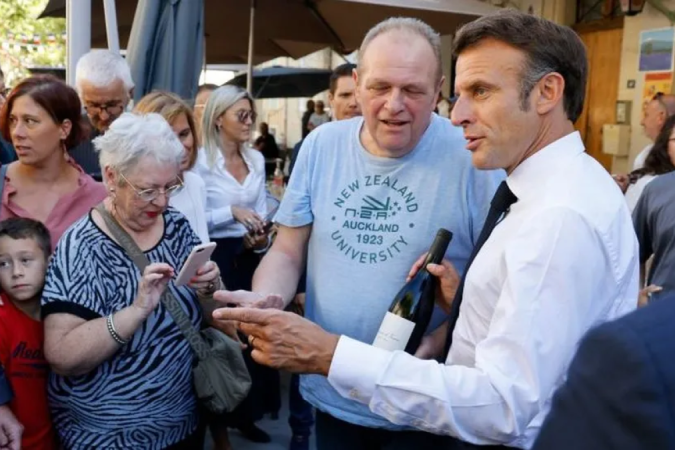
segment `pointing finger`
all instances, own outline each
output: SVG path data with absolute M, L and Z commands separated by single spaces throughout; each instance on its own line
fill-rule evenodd
M 276 313 L 276 310 L 248 308 L 221 308 L 217 309 L 212 313 L 215 320 L 231 320 L 253 324 L 264 325 L 268 323 L 270 316 Z

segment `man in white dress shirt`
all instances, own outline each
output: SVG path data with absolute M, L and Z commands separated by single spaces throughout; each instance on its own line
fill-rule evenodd
M 499 219 L 483 243 L 460 284 L 445 282 L 441 303 L 447 308 L 460 306 L 445 364 L 421 360 L 403 352 L 388 352 L 343 336 L 332 335 L 310 323 L 275 310 L 235 309 L 216 311 L 214 317 L 240 321 L 258 361 L 294 371 L 322 374 L 343 397 L 368 405 L 369 409 L 394 423 L 452 437 L 445 448 L 467 449 L 477 446 L 504 446 L 527 449 L 531 446 L 550 407 L 552 394 L 561 384 L 578 342 L 589 328 L 635 309 L 638 291 L 638 247 L 625 200 L 606 171 L 584 151 L 584 144 L 572 125 L 582 111 L 587 75 L 585 46 L 571 29 L 517 11 L 504 11 L 465 25 L 455 36 L 457 101 L 452 112 L 452 122 L 463 127 L 474 165 L 480 169 L 506 169 L 508 176 L 492 202 L 495 207 L 504 195 L 511 205 Z

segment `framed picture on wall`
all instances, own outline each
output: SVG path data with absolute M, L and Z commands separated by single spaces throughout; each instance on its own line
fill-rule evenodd
M 639 63 L 639 72 L 666 71 L 672 71 L 673 63 L 673 45 L 675 28 L 670 27 L 661 29 L 647 30 L 640 32 Z

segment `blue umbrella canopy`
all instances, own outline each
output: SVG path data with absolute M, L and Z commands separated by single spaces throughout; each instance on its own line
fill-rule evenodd
M 166 90 L 177 94 L 184 98 L 193 98 L 196 92 L 204 55 L 204 0 L 139 0 L 129 39 L 127 59 L 136 85 L 134 96 L 136 100 L 154 90 Z
M 298 68 L 276 66 L 253 71 L 253 87 L 251 91 L 253 96 L 260 99 L 273 98 L 311 97 L 320 92 L 327 90 L 329 86 L 329 82 L 332 71 L 324 69 Z M 237 76 L 226 83 L 246 88 L 246 72 Z

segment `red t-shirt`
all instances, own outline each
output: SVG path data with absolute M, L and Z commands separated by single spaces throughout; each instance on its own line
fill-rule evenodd
M 0 361 L 14 393 L 14 397 L 9 405 L 16 418 L 24 427 L 22 450 L 53 450 L 57 448 L 49 411 L 47 396 L 47 381 L 49 367 L 44 357 L 43 346 L 43 323 L 34 320 L 15 307 L 11 301 L 3 293 L 0 309 Z

